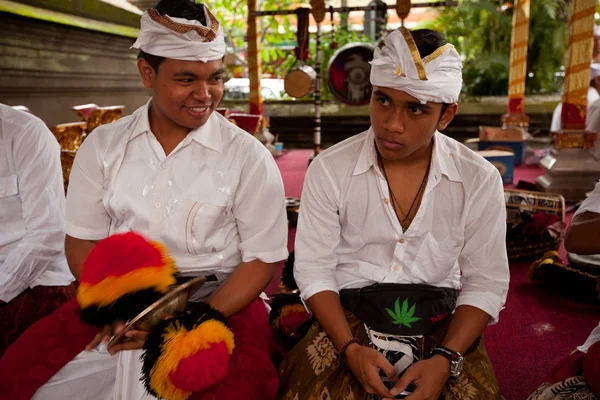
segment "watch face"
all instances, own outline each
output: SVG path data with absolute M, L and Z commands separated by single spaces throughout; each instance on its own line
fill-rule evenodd
M 451 375 L 454 377 L 458 377 L 462 371 L 463 369 L 464 362 L 464 358 L 462 357 L 458 357 L 460 358 L 456 361 L 451 362 Z

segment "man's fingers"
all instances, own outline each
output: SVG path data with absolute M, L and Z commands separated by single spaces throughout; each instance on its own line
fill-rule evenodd
M 97 334 L 96 335 L 92 341 L 86 346 L 86 350 L 88 351 L 93 349 L 98 346 L 98 345 L 104 341 L 107 341 L 106 338 L 109 334 L 111 330 L 110 326 L 105 326 L 102 330 L 102 331 Z M 107 337 L 110 339 L 110 336 Z
M 143 347 L 144 342 L 140 341 L 127 341 L 129 342 L 125 342 L 117 344 L 113 346 L 108 350 L 110 355 L 114 355 L 120 351 L 129 350 L 135 350 L 142 349 Z
M 417 379 L 418 375 L 417 370 L 415 370 L 414 365 L 408 369 L 402 376 L 390 391 L 393 396 L 395 396 L 404 391 L 408 385 L 412 382 Z M 417 392 L 415 389 L 415 393 Z
M 149 332 L 136 330 L 130 330 L 125 333 L 125 336 L 134 340 L 144 342 L 149 334 Z
M 390 392 L 385 386 L 381 377 L 378 372 L 379 371 L 375 368 L 368 370 L 366 377 L 368 384 L 372 389 L 375 394 L 380 397 L 393 397 Z
M 123 330 L 125 326 L 125 323 L 122 321 L 117 321 L 113 323 L 113 328 L 112 330 L 114 335 L 116 335 L 120 334 Z
M 388 360 L 382 355 L 384 354 L 379 353 L 379 357 L 375 360 L 376 366 L 380 368 L 385 374 L 388 378 L 394 382 L 396 382 L 398 378 L 396 374 L 396 372 L 394 368 Z

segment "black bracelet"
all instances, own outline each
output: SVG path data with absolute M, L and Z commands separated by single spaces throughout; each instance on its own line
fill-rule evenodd
M 346 351 L 351 344 L 355 343 L 359 345 L 360 345 L 360 341 L 356 338 L 352 338 L 348 340 L 343 344 L 338 352 L 338 356 L 342 364 L 347 365 L 346 362 Z

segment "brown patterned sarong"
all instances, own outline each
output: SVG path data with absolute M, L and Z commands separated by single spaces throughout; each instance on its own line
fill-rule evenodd
M 340 363 L 333 344 L 318 322 L 315 322 L 306 335 L 288 354 L 279 368 L 281 387 L 279 400 L 371 400 L 371 395 L 367 393 L 348 368 Z M 501 398 L 494 371 L 484 346 L 483 339 L 479 338 L 466 353 L 463 371 L 457 380 L 449 379 L 440 398 L 447 400 L 496 400 Z M 354 336 L 361 341 L 361 345 L 369 345 L 369 340 L 363 324 L 353 313 L 345 311 L 347 321 Z M 429 354 L 432 347 L 442 342 L 447 330 L 447 326 L 432 335 L 417 339 L 422 354 Z
M 33 288 L 29 288 L 8 303 L 0 305 L 0 358 L 11 344 L 31 325 L 37 321 L 49 315 L 76 295 L 76 284 L 73 283 L 67 286 L 37 286 Z

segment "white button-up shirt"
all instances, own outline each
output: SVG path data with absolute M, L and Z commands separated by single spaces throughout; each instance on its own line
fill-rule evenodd
M 59 145 L 52 134 L 41 120 L 30 114 L 0 104 L 0 300 L 8 302 L 25 290 L 39 285 L 50 286 L 59 286 L 68 285 L 73 279 L 64 256 L 64 209 L 65 201 Z
M 574 217 L 586 212 L 590 212 L 600 214 L 600 182 L 595 184 L 595 188 L 587 199 L 586 198 L 575 214 Z M 600 323 L 592 332 L 584 344 L 577 349 L 580 351 L 586 353 L 591 346 L 596 342 L 600 341 Z M 598 105 L 600 106 L 600 102 Z
M 388 197 L 388 186 L 378 166 L 373 133 L 369 130 L 334 146 L 320 154 L 309 167 L 304 185 L 296 237 L 294 275 L 304 301 L 320 291 L 338 291 L 345 288 L 356 288 L 379 283 L 425 283 L 437 286 L 461 289 L 456 306 L 470 305 L 485 311 L 496 321 L 507 296 L 509 273 L 505 241 L 506 217 L 502 180 L 497 169 L 483 158 L 456 141 L 436 131 L 430 173 L 420 207 L 407 232 L 403 232 Z
M 168 248 L 180 270 L 185 272 L 202 271 L 231 272 L 238 264 L 256 259 L 269 263 L 287 258 L 287 224 L 283 183 L 277 166 L 271 154 L 257 139 L 229 122 L 218 113 L 213 113 L 205 125 L 190 132 L 184 140 L 167 156 L 150 128 L 148 117 L 150 102 L 131 115 L 96 129 L 84 142 L 78 151 L 71 173 L 67 199 L 66 233 L 79 239 L 98 240 L 115 233 L 133 230 L 162 243 Z

